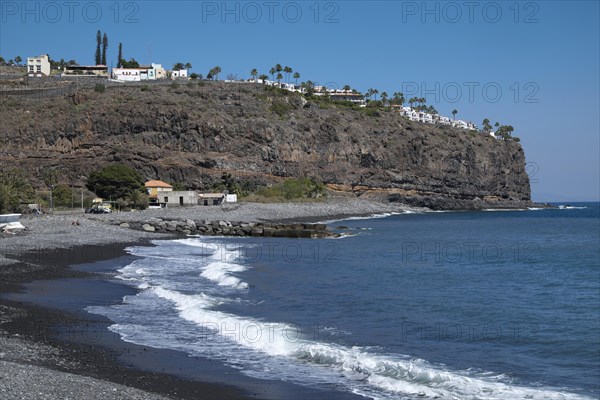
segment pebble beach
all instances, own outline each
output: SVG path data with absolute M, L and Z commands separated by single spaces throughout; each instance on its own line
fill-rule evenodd
M 113 221 L 138 221 L 150 218 L 219 220 L 253 222 L 330 222 L 350 217 L 365 217 L 377 214 L 396 213 L 414 210 L 402 205 L 357 199 L 336 199 L 322 202 L 308 203 L 240 203 L 209 207 L 176 208 L 101 215 L 85 214 L 81 212 L 65 215 L 24 216 L 21 220 L 26 229 L 19 232 L 0 234 L 0 398 L 13 399 L 74 399 L 83 396 L 92 399 L 137 399 L 196 398 L 198 392 L 206 393 L 205 399 L 261 398 L 254 392 L 198 381 L 182 381 L 166 375 L 153 375 L 151 380 L 145 372 L 124 368 L 109 354 L 99 349 L 88 347 L 83 348 L 55 340 L 51 333 L 53 325 L 63 323 L 73 318 L 60 312 L 50 313 L 47 309 L 4 299 L 2 295 L 20 290 L 23 284 L 34 280 L 73 277 L 85 277 L 85 273 L 69 269 L 70 265 L 120 257 L 126 245 L 145 244 L 152 240 L 174 238 L 172 234 L 138 231 L 119 227 Z M 30 376 L 38 377 L 33 383 Z

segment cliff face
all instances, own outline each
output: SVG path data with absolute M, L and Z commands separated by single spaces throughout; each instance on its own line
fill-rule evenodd
M 378 117 L 341 107 L 319 108 L 299 97 L 277 95 L 251 84 L 207 83 L 202 86 L 195 84 L 174 88 L 167 86 L 107 88 L 106 92 L 81 91 L 75 96 L 44 100 L 2 99 L 0 113 L 0 167 L 20 167 L 37 180 L 46 167 L 60 167 L 63 181 L 76 185 L 83 184 L 88 173 L 108 164 L 118 162 L 133 166 L 146 177 L 181 182 L 190 187 L 207 188 L 226 171 L 241 180 L 264 184 L 289 176 L 316 176 L 335 190 L 354 192 L 361 195 L 378 195 L 390 200 L 441 208 L 474 208 L 522 206 L 530 201 L 529 179 L 526 173 L 524 152 L 518 143 L 498 141 L 490 137 L 446 127 L 438 127 L 406 121 L 396 113 L 382 111 Z M 271 110 L 278 108 L 282 116 Z

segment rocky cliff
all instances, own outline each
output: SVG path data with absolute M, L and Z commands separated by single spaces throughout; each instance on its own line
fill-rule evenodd
M 133 166 L 146 177 L 179 182 L 189 187 L 207 188 L 225 172 L 252 185 L 268 184 L 286 177 L 315 176 L 327 184 L 330 189 L 437 208 L 453 208 L 521 207 L 530 203 L 530 184 L 525 169 L 525 156 L 520 144 L 455 129 L 411 122 L 390 111 L 382 111 L 375 115 L 333 105 L 323 109 L 297 96 L 271 92 L 258 85 L 205 82 L 181 85 L 108 87 L 104 93 L 81 89 L 76 95 L 52 99 L 31 100 L 7 97 L 0 101 L 0 168 L 21 167 L 37 182 L 45 168 L 60 167 L 62 180 L 73 185 L 83 184 L 88 173 L 105 165 L 118 162 Z

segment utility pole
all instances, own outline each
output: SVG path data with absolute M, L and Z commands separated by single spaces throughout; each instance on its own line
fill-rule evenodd
M 54 185 L 51 185 L 50 202 L 51 213 L 53 214 L 53 193 Z

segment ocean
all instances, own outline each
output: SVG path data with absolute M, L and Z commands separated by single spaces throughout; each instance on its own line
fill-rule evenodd
M 117 304 L 86 307 L 89 313 L 102 315 L 114 322 L 109 329 L 126 341 L 156 348 L 175 350 L 221 363 L 255 379 L 279 380 L 332 393 L 348 393 L 376 399 L 597 399 L 600 395 L 600 203 L 579 203 L 557 209 L 506 211 L 408 213 L 330 222 L 343 236 L 337 239 L 291 239 L 196 237 L 154 242 L 154 246 L 128 248 L 137 259 L 117 271 L 116 280 L 137 290 Z

